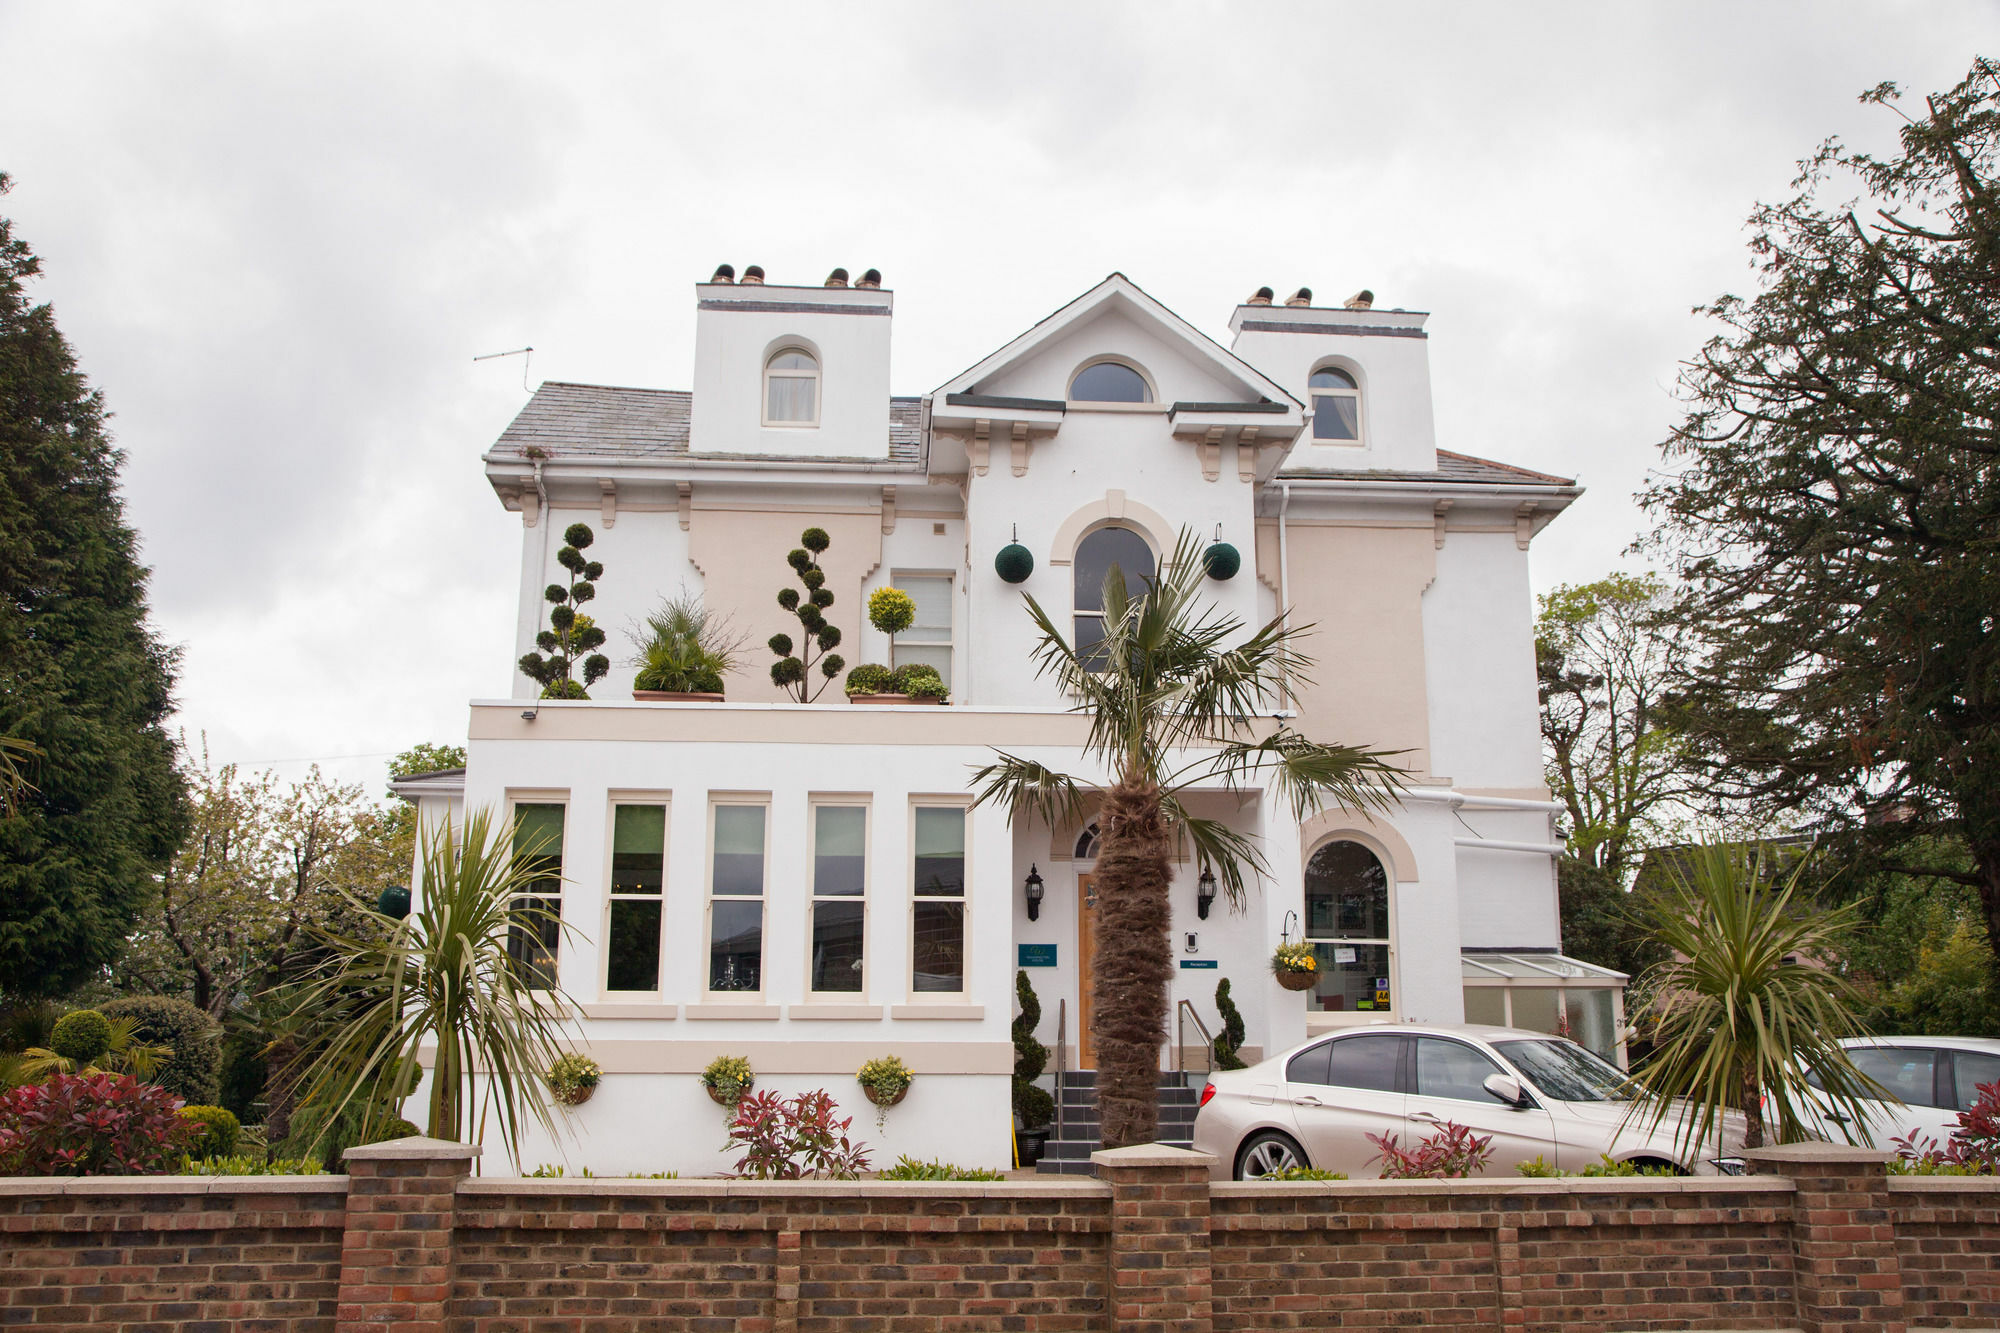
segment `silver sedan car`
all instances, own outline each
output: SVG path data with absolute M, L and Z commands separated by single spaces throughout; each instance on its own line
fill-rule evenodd
M 1329 1033 L 1244 1070 L 1214 1072 L 1202 1092 L 1193 1133 L 1193 1148 L 1216 1156 L 1218 1179 L 1252 1179 L 1295 1166 L 1323 1168 L 1358 1178 L 1379 1174 L 1379 1150 L 1368 1136 L 1394 1134 L 1405 1149 L 1453 1121 L 1492 1139 L 1492 1155 L 1481 1175 L 1507 1175 L 1534 1158 L 1570 1173 L 1609 1157 L 1617 1161 L 1710 1175 L 1726 1169 L 1721 1153 L 1674 1142 L 1680 1121 L 1672 1115 L 1650 1129 L 1635 1116 L 1629 1124 L 1625 1073 L 1569 1039 L 1499 1027 L 1398 1025 Z M 1737 1146 L 1742 1128 L 1732 1125 Z

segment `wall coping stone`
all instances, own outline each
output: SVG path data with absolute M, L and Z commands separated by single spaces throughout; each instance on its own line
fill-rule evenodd
M 1888 1176 L 1889 1192 L 1925 1193 L 1979 1193 L 2000 1195 L 2000 1176 L 1973 1176 L 1939 1175 L 1923 1176 L 1892 1174 Z
M 344 1173 L 306 1176 L 116 1176 L 74 1177 L 0 1177 L 0 1197 L 55 1196 L 324 1194 L 329 1193 L 347 1194 L 350 1180 Z
M 1897 1156 L 1889 1150 L 1817 1141 L 1813 1141 L 1744 1150 L 1741 1156 L 1750 1161 L 1787 1165 L 1823 1166 L 1846 1165 L 1881 1165 Z
M 1109 1198 L 1109 1184 L 1089 1178 L 991 1182 L 837 1181 L 766 1181 L 723 1179 L 660 1180 L 620 1178 L 467 1177 L 457 1183 L 458 1194 L 484 1196 L 603 1196 L 730 1199 L 906 1198 L 928 1200 L 942 1198 L 1022 1199 L 1029 1198 Z
M 344 1161 L 441 1160 L 477 1159 L 483 1152 L 481 1145 L 451 1142 L 422 1136 L 411 1136 L 398 1139 L 345 1149 L 342 1155 Z
M 1100 1149 L 1092 1152 L 1090 1160 L 1096 1166 L 1106 1168 L 1150 1168 L 1171 1167 L 1208 1169 L 1219 1160 L 1210 1154 L 1158 1144 L 1146 1144 L 1113 1149 Z
M 1273 1197 L 1363 1197 L 1571 1195 L 1742 1194 L 1791 1194 L 1797 1189 L 1794 1180 L 1778 1176 L 1600 1177 L 1500 1177 L 1452 1179 L 1372 1179 L 1341 1181 L 1269 1181 L 1215 1182 L 1210 1185 L 1212 1197 L 1218 1200 Z

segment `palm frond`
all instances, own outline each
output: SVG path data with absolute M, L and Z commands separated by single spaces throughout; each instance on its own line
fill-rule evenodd
M 1227 741 L 1211 759 L 1201 762 L 1202 775 L 1210 780 L 1220 779 L 1232 788 L 1267 780 L 1273 782 L 1296 820 L 1304 821 L 1315 810 L 1333 803 L 1354 809 L 1386 811 L 1394 807 L 1405 784 L 1405 772 L 1386 761 L 1401 751 L 1380 751 L 1345 745 L 1318 743 L 1285 726 L 1259 741 Z
M 1214 871 L 1223 894 L 1233 910 L 1242 910 L 1246 906 L 1248 887 L 1253 878 L 1268 874 L 1268 867 L 1259 848 L 1250 837 L 1218 820 L 1191 815 L 1175 795 L 1167 793 L 1162 796 L 1162 805 L 1171 826 L 1192 845 L 1198 864 Z
M 1057 828 L 1081 818 L 1084 802 L 1083 789 L 1073 777 L 1051 769 L 1038 762 L 998 751 L 998 759 L 974 771 L 973 782 L 978 791 L 974 806 L 990 803 L 1003 806 L 1014 816 L 1027 813 L 1039 816 L 1045 823 Z

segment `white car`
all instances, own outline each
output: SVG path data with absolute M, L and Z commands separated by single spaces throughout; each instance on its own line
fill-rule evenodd
M 1862 1124 L 1857 1126 L 1849 1115 L 1822 1104 L 1813 1108 L 1818 1121 L 1814 1128 L 1826 1139 L 1891 1148 L 1897 1138 L 1930 1139 L 1943 1149 L 1958 1128 L 1958 1115 L 1972 1106 L 1979 1086 L 2000 1082 L 2000 1039 L 1940 1036 L 1883 1036 L 1842 1040 L 1855 1067 L 1893 1094 L 1896 1100 L 1869 1099 L 1861 1102 Z M 1808 1081 L 1817 1089 L 1819 1080 L 1809 1075 Z
M 1536 1157 L 1561 1170 L 1576 1172 L 1608 1155 L 1618 1161 L 1703 1174 L 1721 1173 L 1724 1153 L 1674 1143 L 1678 1120 L 1670 1115 L 1651 1131 L 1636 1117 L 1627 1125 L 1626 1073 L 1570 1040 L 1541 1033 L 1494 1027 L 1397 1025 L 1327 1034 L 1242 1071 L 1215 1071 L 1202 1091 L 1191 1146 L 1216 1157 L 1218 1179 L 1252 1179 L 1298 1165 L 1333 1170 L 1357 1178 L 1379 1174 L 1379 1150 L 1368 1136 L 1394 1134 L 1405 1150 L 1452 1121 L 1492 1139 L 1492 1155 L 1481 1175 L 1508 1175 Z M 1724 1130 L 1730 1152 L 1741 1146 L 1742 1129 L 1734 1116 Z

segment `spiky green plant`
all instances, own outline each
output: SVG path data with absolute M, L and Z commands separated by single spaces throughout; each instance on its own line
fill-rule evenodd
M 1190 814 L 1183 797 L 1196 786 L 1270 787 L 1301 821 L 1326 804 L 1381 809 L 1393 804 L 1402 776 L 1382 752 L 1314 741 L 1284 724 L 1252 725 L 1272 712 L 1282 680 L 1306 684 L 1310 662 L 1295 646 L 1312 626 L 1287 624 L 1282 616 L 1247 634 L 1241 620 L 1198 602 L 1206 578 L 1199 539 L 1184 529 L 1158 579 L 1134 593 L 1118 566 L 1111 567 L 1103 588 L 1104 638 L 1081 656 L 1033 597 L 1023 599 L 1038 631 L 1035 661 L 1090 721 L 1083 755 L 1108 767 L 1112 781 L 1101 787 L 1005 751 L 975 774 L 979 803 L 995 802 L 1054 824 L 1080 819 L 1087 799 L 1096 802 L 1101 839 L 1096 871 L 1098 897 L 1092 1020 L 1103 1142 L 1111 1148 L 1150 1141 L 1157 1126 L 1157 1051 L 1167 1027 L 1167 988 L 1173 972 L 1168 891 L 1171 848 L 1181 838 L 1192 844 L 1198 863 L 1213 869 L 1232 904 L 1241 907 L 1251 880 L 1267 868 L 1254 840 L 1217 819 Z
M 722 692 L 725 677 L 738 663 L 745 636 L 731 629 L 728 617 L 706 609 L 699 594 L 686 591 L 664 600 L 631 635 L 639 653 L 631 665 L 637 666 L 634 688 L 646 690 Z
M 1807 1107 L 1816 1101 L 1865 1128 L 1859 1101 L 1890 1095 L 1854 1067 L 1839 1039 L 1864 1035 L 1846 980 L 1813 962 L 1852 921 L 1853 906 L 1830 910 L 1795 899 L 1809 862 L 1795 855 L 1787 868 L 1763 845 L 1717 842 L 1687 848 L 1668 856 L 1669 885 L 1647 902 L 1640 920 L 1673 955 L 1644 974 L 1640 988 L 1657 1012 L 1655 1051 L 1633 1072 L 1638 1088 L 1629 1116 L 1655 1128 L 1670 1114 L 1678 1115 L 1677 1148 L 1718 1146 L 1728 1112 L 1740 1113 L 1746 1122 L 1745 1147 L 1762 1147 L 1772 1129 L 1781 1144 L 1814 1137 Z M 1807 1084 L 1808 1069 L 1819 1089 Z
M 350 1106 L 362 1106 L 365 1120 L 386 1118 L 417 1083 L 420 1047 L 435 1047 L 427 1131 L 434 1138 L 463 1142 L 471 1111 L 481 1140 L 491 1114 L 511 1155 L 519 1162 L 520 1133 L 530 1117 L 555 1136 L 559 1122 L 542 1094 L 544 1075 L 566 1051 L 560 1028 L 573 1004 L 549 974 L 509 956 L 509 931 L 524 930 L 538 937 L 565 927 L 529 890 L 547 879 L 547 846 L 536 837 L 512 838 L 489 809 L 470 812 L 458 828 L 448 818 L 425 831 L 417 903 L 407 918 L 386 918 L 358 899 L 352 909 L 375 918 L 379 939 L 319 932 L 331 959 L 298 995 L 298 1012 L 341 1015 L 333 1035 L 312 1050 L 303 1101 L 339 1115 Z

